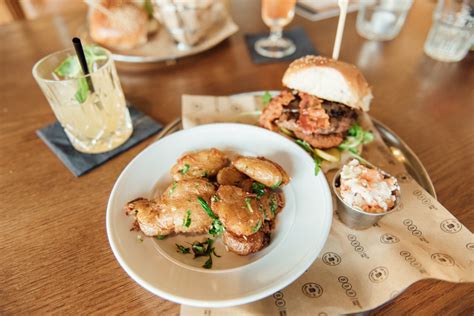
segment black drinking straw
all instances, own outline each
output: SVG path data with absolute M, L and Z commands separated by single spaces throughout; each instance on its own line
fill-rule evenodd
M 90 92 L 93 93 L 95 90 L 90 76 L 87 76 L 90 74 L 85 56 L 82 44 L 80 38 L 76 37 L 75 36 L 72 40 L 74 47 L 80 63 L 83 73 L 86 77 L 86 80 L 89 87 Z

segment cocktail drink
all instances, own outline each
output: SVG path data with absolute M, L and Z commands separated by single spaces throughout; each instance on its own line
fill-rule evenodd
M 294 10 L 296 0 L 262 0 L 262 18 L 264 22 L 271 30 L 269 37 L 258 40 L 255 44 L 255 50 L 260 54 L 267 57 L 276 58 L 281 58 L 293 54 L 296 49 L 295 44 L 289 39 L 283 37 L 282 34 L 283 27 L 290 23 L 294 16 L 295 11 Z
M 133 130 L 132 123 L 115 67 L 109 51 L 97 46 L 91 47 L 85 46 L 84 51 L 90 71 L 90 75 L 83 75 L 77 56 L 73 49 L 60 51 L 45 57 L 36 63 L 33 69 L 33 75 L 38 83 L 57 118 L 74 148 L 82 153 L 100 153 L 112 150 L 125 142 L 130 136 Z

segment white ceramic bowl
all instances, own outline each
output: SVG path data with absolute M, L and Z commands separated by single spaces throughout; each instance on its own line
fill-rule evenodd
M 110 196 L 107 209 L 107 233 L 112 250 L 123 269 L 139 284 L 151 292 L 164 298 L 182 304 L 204 307 L 224 307 L 248 303 L 268 296 L 288 285 L 301 275 L 316 259 L 328 236 L 332 219 L 332 201 L 330 191 L 323 173 L 314 176 L 314 164 L 310 156 L 297 145 L 276 133 L 254 126 L 239 124 L 209 124 L 174 133 L 149 146 L 129 163 L 116 182 Z M 183 255 L 176 252 L 174 244 L 195 240 L 203 240 L 204 236 L 178 236 L 160 240 L 145 237 L 143 242 L 137 241 L 137 232 L 130 232 L 131 219 L 124 215 L 123 207 L 127 202 L 138 197 L 150 198 L 172 181 L 168 172 L 178 157 L 187 152 L 211 147 L 253 156 L 263 156 L 282 165 L 291 177 L 291 182 L 283 188 L 287 203 L 277 219 L 277 226 L 269 246 L 256 254 L 242 257 L 226 251 L 220 242 L 216 242 L 216 252 L 223 257 L 213 259 L 213 268 L 209 270 L 202 268 L 204 258 L 193 259 L 191 255 Z

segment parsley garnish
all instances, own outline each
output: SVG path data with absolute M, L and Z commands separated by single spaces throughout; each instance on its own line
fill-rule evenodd
M 262 221 L 259 219 L 255 227 L 252 228 L 252 233 L 256 233 L 261 227 L 262 225 Z
M 194 259 L 200 257 L 207 256 L 208 258 L 202 267 L 206 269 L 212 268 L 212 257 L 213 253 L 216 257 L 221 257 L 215 253 L 215 249 L 213 246 L 214 240 L 208 237 L 207 240 L 201 242 L 197 241 L 194 241 L 191 246 L 191 250 L 194 255 Z M 191 253 L 189 248 L 184 247 L 176 244 L 180 252 L 184 254 Z
M 183 254 L 191 253 L 190 252 L 190 248 L 182 246 L 183 245 L 176 244 L 176 246 L 178 250 L 178 252 L 182 253 Z
M 247 197 L 246 199 L 245 197 L 245 201 L 247 209 L 252 213 L 255 211 L 252 209 L 251 202 L 251 198 Z
M 267 90 L 262 97 L 262 102 L 264 106 L 268 105 L 270 102 L 272 98 L 272 96 Z
M 322 159 L 318 156 L 315 154 L 314 156 L 313 154 L 314 164 L 315 162 L 315 167 L 314 172 L 315 176 L 317 176 L 321 168 Z
M 217 236 L 221 235 L 224 231 L 225 230 L 223 225 L 221 221 L 218 219 L 214 219 L 209 230 L 209 234 L 213 235 L 214 237 Z
M 256 194 L 257 198 L 261 198 L 265 193 L 265 185 L 262 184 L 258 182 L 253 182 L 251 187 L 252 189 L 252 193 Z
M 278 207 L 278 204 L 276 200 L 275 195 L 271 195 L 270 201 L 269 204 L 270 210 L 273 216 L 275 216 L 276 211 Z
M 172 186 L 169 191 L 169 195 L 171 195 L 174 191 L 176 189 L 177 183 L 178 182 L 174 181 Z
M 219 201 L 219 197 L 217 195 L 213 195 L 211 198 L 211 202 L 218 202 Z
M 183 169 L 179 170 L 179 172 L 180 172 L 184 175 L 187 173 L 190 167 L 190 166 L 189 164 L 185 164 Z
M 210 217 L 213 219 L 218 219 L 218 218 L 213 212 L 207 203 L 202 197 L 199 197 L 197 198 L 200 204 L 203 209 L 208 215 Z
M 192 211 L 188 210 L 186 212 L 186 218 L 183 219 L 183 226 L 187 228 L 191 225 L 191 212 Z
M 166 237 L 167 236 L 161 235 L 157 235 L 154 237 L 158 240 L 164 240 Z
M 311 145 L 307 142 L 303 140 L 299 139 L 295 139 L 295 142 L 306 151 L 312 154 L 313 153 L 313 149 Z

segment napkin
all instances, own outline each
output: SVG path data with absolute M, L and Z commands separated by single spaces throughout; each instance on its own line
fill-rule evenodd
M 283 32 L 283 36 L 289 38 L 295 43 L 296 47 L 296 51 L 292 54 L 288 56 L 281 58 L 270 58 L 262 56 L 255 51 L 254 46 L 256 41 L 261 38 L 269 36 L 269 32 L 260 33 L 256 34 L 246 34 L 245 39 L 249 53 L 253 62 L 257 64 L 272 63 L 276 62 L 289 61 L 308 55 L 319 55 L 319 53 L 315 50 L 311 41 L 306 33 L 302 27 L 297 27 Z
M 79 152 L 73 148 L 62 127 L 58 121 L 36 131 L 37 134 L 57 156 L 76 177 L 80 176 L 100 165 L 137 144 L 143 140 L 156 133 L 163 127 L 158 123 L 148 116 L 138 110 L 134 107 L 130 105 L 129 110 L 134 130 L 130 138 L 124 144 L 113 150 L 105 153 L 97 154 L 86 154 Z
M 215 309 L 197 308 L 186 306 L 181 306 L 181 315 L 320 315 L 357 313 L 375 308 L 396 297 L 410 285 L 420 280 L 433 278 L 453 282 L 473 282 L 474 237 L 470 231 L 464 226 L 434 198 L 423 189 L 406 171 L 403 165 L 395 159 L 372 124 L 369 115 L 364 115 L 361 124 L 375 133 L 375 141 L 365 146 L 362 156 L 371 162 L 397 177 L 401 186 L 401 206 L 399 210 L 386 216 L 375 226 L 363 231 L 352 230 L 341 223 L 335 213 L 329 237 L 318 258 L 303 275 L 287 287 L 262 300 L 248 304 L 229 308 Z M 183 127 L 188 128 L 201 124 L 213 122 L 243 121 L 255 124 L 257 118 L 256 114 L 262 107 L 261 97 L 248 95 L 225 97 L 195 96 L 184 95 L 182 101 Z M 334 174 L 334 170 L 327 170 L 325 174 L 330 183 Z

